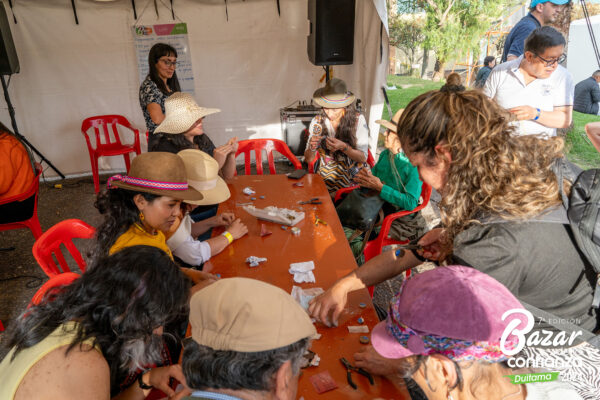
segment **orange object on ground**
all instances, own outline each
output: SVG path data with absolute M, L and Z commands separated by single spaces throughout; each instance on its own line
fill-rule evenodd
M 289 180 L 285 175 L 245 175 L 234 177 L 228 185 L 231 193 L 230 199 L 219 205 L 219 212 L 233 212 L 248 226 L 250 234 L 237 240 L 223 252 L 211 258 L 204 266 L 204 271 L 221 274 L 222 278 L 235 277 L 245 277 L 261 280 L 277 286 L 290 293 L 294 285 L 304 288 L 320 287 L 327 290 L 337 279 L 358 268 L 324 183 L 319 175 L 305 175 L 301 180 L 304 184 L 303 188 L 290 189 Z M 349 293 L 346 307 L 340 318 L 338 327 L 329 328 L 317 323 L 316 327 L 322 338 L 313 341 L 312 348 L 321 358 L 320 366 L 304 369 L 299 381 L 297 398 L 316 399 L 317 394 L 310 380 L 311 376 L 327 370 L 340 388 L 318 395 L 320 399 L 363 399 L 367 398 L 410 399 L 408 392 L 399 390 L 389 381 L 381 377 L 375 377 L 375 384 L 371 386 L 366 377 L 358 376 L 355 380 L 359 389 L 355 390 L 348 384 L 345 367 L 338 361 L 341 356 L 353 361 L 353 354 L 365 347 L 358 339 L 362 334 L 349 334 L 346 326 L 355 324 L 358 317 L 362 317 L 365 325 L 371 329 L 379 322 L 367 290 L 363 289 Z M 304 210 L 306 217 L 296 225 L 300 230 L 299 236 L 293 235 L 289 229 L 284 230 L 277 224 L 258 220 L 235 204 L 245 202 L 247 198 L 241 191 L 249 185 L 260 195 L 265 195 L 271 205 L 278 207 Z M 314 261 L 316 283 L 296 284 L 288 270 L 292 262 Z M 252 256 L 265 257 L 269 260 L 257 268 L 249 268 L 244 259 Z M 316 206 L 310 204 L 299 206 L 297 202 L 315 197 L 323 199 L 323 204 Z M 265 224 L 272 234 L 267 241 L 259 235 L 261 224 Z M 328 225 L 313 225 L 318 211 L 319 219 L 328 220 Z M 367 308 L 360 308 L 359 303 L 365 303 Z
M 0 200 L 20 195 L 26 192 L 30 186 L 35 176 L 29 156 L 24 146 L 16 137 L 9 133 L 5 132 L 0 132 Z

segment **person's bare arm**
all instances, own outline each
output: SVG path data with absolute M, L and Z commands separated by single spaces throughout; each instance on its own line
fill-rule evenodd
M 49 353 L 32 366 L 22 380 L 14 396 L 14 400 L 28 400 L 33 398 L 79 400 L 81 399 L 106 400 L 110 398 L 110 370 L 107 362 L 100 352 L 85 344 L 81 347 L 78 345 L 66 354 L 67 345 L 57 348 Z
M 337 325 L 339 317 L 347 301 L 347 295 L 349 292 L 380 283 L 397 275 L 421 263 L 410 251 L 403 251 L 399 257 L 395 256 L 395 251 L 388 251 L 370 260 L 357 269 L 340 279 L 330 288 L 322 294 L 314 298 L 311 302 L 308 309 L 311 316 L 328 326 Z
M 333 151 L 341 151 L 354 161 L 362 163 L 366 162 L 367 156 L 361 150 L 352 148 L 346 143 L 338 139 L 327 137 L 326 142 L 327 148 Z
M 511 54 L 510 53 L 507 57 L 507 61 L 511 61 L 518 58 L 518 56 Z
M 149 113 L 151 119 L 154 123 L 158 125 L 158 124 L 162 123 L 165 118 L 165 114 L 163 113 L 161 108 L 159 104 L 155 103 L 149 103 L 146 108 Z
M 591 142 L 598 152 L 600 152 L 600 122 L 594 122 L 586 124 L 585 129 L 587 135 Z
M 218 254 L 224 250 L 229 244 L 229 240 L 223 235 L 218 235 L 207 240 L 206 243 L 208 243 L 211 249 L 211 256 Z M 241 222 L 239 218 L 234 221 L 227 228 L 227 230 L 231 235 L 234 241 L 242 237 L 248 233 L 248 229 L 246 225 Z
M 553 111 L 547 111 L 541 110 L 540 113 L 539 118 L 535 121 L 547 127 L 554 128 L 566 128 L 570 126 L 572 119 L 572 106 L 564 106 L 560 107 L 554 107 Z M 513 113 L 518 120 L 534 120 L 538 112 L 536 108 L 529 106 L 517 106 L 508 110 Z

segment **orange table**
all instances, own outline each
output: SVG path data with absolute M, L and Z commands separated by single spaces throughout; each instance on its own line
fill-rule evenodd
M 235 242 L 205 264 L 204 271 L 220 274 L 224 278 L 238 276 L 256 279 L 270 283 L 290 293 L 294 284 L 303 288 L 320 287 L 326 290 L 338 279 L 357 267 L 325 185 L 318 175 L 309 174 L 299 180 L 292 180 L 283 175 L 248 175 L 235 177 L 228 183 L 232 198 L 219 206 L 219 212 L 234 212 L 249 228 L 249 234 Z M 370 332 L 378 320 L 367 289 L 350 293 L 347 306 L 337 328 L 328 328 L 320 324 L 315 324 L 322 337 L 314 341 L 311 349 L 321 357 L 321 365 L 304 369 L 299 383 L 298 394 L 306 399 L 372 399 L 376 398 L 393 399 L 411 399 L 407 392 L 400 393 L 386 378 L 374 377 L 375 385 L 371 386 L 366 378 L 354 371 L 352 377 L 359 390 L 354 390 L 347 382 L 345 369 L 338 358 L 344 357 L 353 363 L 353 354 L 366 345 L 359 343 L 359 336 L 370 334 L 348 333 L 347 325 L 358 325 L 357 318 L 362 316 Z M 259 209 L 271 205 L 283 208 L 303 210 L 306 217 L 296 225 L 301 231 L 297 237 L 292 234 L 288 226 L 284 231 L 280 224 L 257 220 L 236 204 L 250 202 L 252 196 L 257 199 L 251 202 Z M 315 261 L 315 283 L 296 284 L 288 270 L 291 262 Z M 318 395 L 308 377 L 323 371 L 328 371 L 340 388 Z M 258 267 L 250 268 L 244 261 L 251 255 L 269 259 Z M 305 201 L 318 196 L 323 204 L 298 205 L 298 201 Z M 264 237 L 259 236 L 263 222 L 272 234 Z M 257 194 L 248 197 L 241 191 L 246 187 L 252 188 Z M 315 225 L 316 215 L 328 224 Z M 367 308 L 359 308 L 360 302 L 367 303 Z M 304 183 L 303 187 L 292 186 L 297 182 Z

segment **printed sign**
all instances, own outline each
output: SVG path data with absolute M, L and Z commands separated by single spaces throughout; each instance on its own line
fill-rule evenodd
M 165 43 L 174 47 L 177 52 L 177 66 L 176 70 L 177 76 L 182 92 L 186 92 L 194 95 L 194 84 L 191 57 L 188 40 L 187 27 L 187 23 L 179 23 L 175 24 L 139 25 L 133 27 L 134 42 L 138 64 L 139 79 L 140 83 L 144 80 L 148 73 L 148 55 L 151 48 L 155 43 Z

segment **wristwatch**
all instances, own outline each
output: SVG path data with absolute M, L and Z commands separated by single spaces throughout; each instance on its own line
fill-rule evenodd
M 143 376 L 150 370 L 146 370 L 139 374 L 138 378 L 137 379 L 138 385 L 141 389 L 146 390 L 152 389 L 155 388 L 151 385 L 148 385 L 143 382 Z

